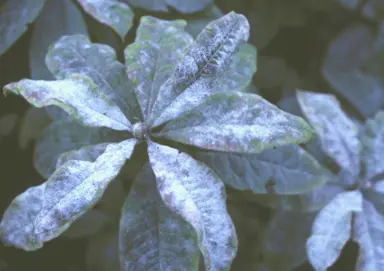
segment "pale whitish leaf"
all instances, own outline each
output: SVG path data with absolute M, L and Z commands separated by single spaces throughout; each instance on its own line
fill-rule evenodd
M 98 143 L 100 144 L 91 145 L 87 145 L 78 149 L 69 151 L 62 154 L 58 157 L 56 165 L 56 168 L 58 168 L 66 162 L 71 160 L 86 161 L 94 162 L 105 150 L 110 143 Z
M 64 35 L 79 34 L 87 35 L 87 28 L 81 12 L 74 3 L 72 0 L 49 0 L 46 4 L 36 22 L 34 27 L 31 39 L 29 55 L 30 65 L 31 79 L 49 80 L 53 78 L 52 75 L 45 65 L 45 59 L 49 46 Z
M 123 270 L 197 270 L 199 263 L 199 257 L 200 253 L 196 241 L 196 235 L 192 227 L 177 214 L 172 212 L 164 203 L 159 194 L 156 184 L 156 180 L 152 170 L 148 163 L 147 163 L 137 177 L 132 186 L 123 206 L 119 229 L 119 245 L 121 268 Z
M 57 79 L 64 79 L 74 73 L 80 73 L 89 76 L 98 87 L 109 99 L 117 104 L 125 115 L 132 123 L 135 122 L 135 118 L 141 118 L 140 109 L 130 83 L 125 72 L 124 65 L 117 60 L 116 54 L 113 48 L 107 45 L 91 43 L 87 37 L 80 35 L 75 35 L 71 36 L 66 36 L 62 37 L 51 46 L 46 58 L 46 64 L 49 70 L 54 74 Z
M 127 2 L 133 6 L 140 8 L 157 12 L 169 12 L 170 8 L 174 9 L 182 13 L 192 13 L 200 11 L 204 9 L 208 6 L 213 3 L 213 0 L 192 0 L 194 1 L 188 0 L 124 0 L 122 1 Z
M 361 25 L 355 25 L 347 29 L 338 36 L 332 43 L 329 49 L 322 68 L 322 72 L 324 77 L 337 92 L 341 94 L 366 117 L 373 117 L 376 112 L 384 106 L 384 87 L 382 79 L 378 76 L 363 71 L 363 65 L 367 65 L 375 51 L 373 47 L 374 41 L 369 29 L 365 26 Z
M 312 93 L 310 92 L 298 91 L 297 96 L 300 106 L 303 112 L 316 132 L 320 139 L 323 151 L 335 160 L 339 164 L 342 169 L 351 174 L 351 180 L 357 178 L 360 172 L 360 155 L 362 147 L 358 135 L 359 131 L 354 123 L 341 109 L 340 104 L 334 96 L 330 94 Z
M 362 154 L 366 169 L 366 178 L 369 180 L 376 176 L 380 174 L 384 174 L 384 162 L 383 158 L 384 148 L 384 111 L 379 111 L 373 119 L 367 121 L 365 125 L 365 130 L 364 134 L 361 139 L 363 146 L 363 150 Z
M 172 148 L 149 141 L 148 148 L 149 160 L 155 175 L 159 192 L 166 206 L 176 213 L 182 216 L 186 221 L 192 225 L 197 235 L 198 244 L 203 256 L 206 269 L 210 271 L 219 270 L 228 270 L 236 254 L 237 248 L 237 239 L 234 226 L 227 212 L 225 203 L 226 197 L 224 186 L 218 176 L 204 164 L 195 160 L 187 154 Z
M 336 261 L 340 254 L 344 246 L 350 238 L 351 234 L 352 216 L 354 212 L 361 212 L 363 201 L 362 194 L 358 191 L 352 191 L 339 194 L 323 209 L 318 213 L 312 227 L 312 231 L 311 235 L 307 241 L 307 252 L 308 260 L 316 271 L 324 271 Z
M 302 213 L 296 212 L 276 211 L 263 233 L 263 240 L 261 246 L 263 259 L 271 270 L 291 270 L 299 266 L 306 261 L 306 241 L 311 233 L 312 224 L 316 215 L 315 213 Z
M 8 84 L 4 88 L 4 93 L 12 92 L 12 93 L 23 96 L 27 101 L 36 107 L 43 107 L 51 105 L 55 105 L 63 109 L 81 123 L 87 126 L 96 127 L 107 127 L 116 130 L 124 130 L 131 131 L 132 125 L 126 118 L 117 105 L 108 99 L 98 88 L 88 76 L 77 74 L 71 76 L 64 80 L 50 81 L 22 79 L 18 82 Z
M 203 99 L 215 88 L 217 77 L 223 74 L 228 68 L 229 61 L 241 42 L 247 41 L 249 36 L 249 25 L 247 19 L 242 15 L 231 12 L 226 15 L 208 24 L 204 29 L 197 37 L 193 45 L 190 46 L 182 61 L 178 63 L 172 74 L 169 78 L 160 88 L 156 94 L 155 98 L 155 102 L 150 114 L 149 123 L 155 121 L 153 127 L 160 124 L 169 118 L 158 116 L 167 107 L 181 94 L 187 89 L 193 89 L 194 95 L 183 95 L 184 105 L 190 108 Z M 181 112 L 171 112 L 172 117 Z
M 104 142 L 114 142 L 123 140 L 125 136 L 119 134 L 114 131 L 107 128 L 95 127 L 86 127 L 76 122 L 63 120 L 65 121 L 60 121 L 54 122 L 44 130 L 36 146 L 34 153 L 34 165 L 36 169 L 44 178 L 48 178 L 53 173 L 56 168 L 57 159 L 63 153 L 81 148 L 87 145 L 91 145 Z
M 123 40 L 129 30 L 132 26 L 133 17 L 133 13 L 129 7 L 129 6 L 124 3 L 119 2 L 119 0 L 77 0 L 86 12 L 100 22 L 109 26 L 116 31 Z
M 147 118 L 148 113 L 153 104 L 160 87 L 171 74 L 175 66 L 184 54 L 185 50 L 193 41 L 192 37 L 184 31 L 185 22 L 180 20 L 176 21 L 169 21 L 157 19 L 153 17 L 147 16 L 141 18 L 140 24 L 138 28 L 135 43 L 127 46 L 124 52 L 125 56 L 126 70 L 128 77 L 132 82 L 136 96 L 143 112 L 144 118 Z
M 284 112 L 279 109 L 259 96 L 254 94 L 235 92 L 222 92 L 213 94 L 204 100 L 194 108 L 175 119 L 171 120 L 164 125 L 159 133 L 154 135 L 205 149 L 213 150 L 248 153 L 257 153 L 270 148 L 290 144 L 302 143 L 308 141 L 313 135 L 313 131 L 305 121 L 301 118 Z
M 377 212 L 373 204 L 368 201 L 363 201 L 363 211 L 358 213 L 354 216 L 353 233 L 353 238 L 359 245 L 359 255 L 356 267 L 356 271 L 380 271 L 384 270 L 384 216 Z
M 97 158 L 95 162 L 81 161 L 69 161 L 56 170 L 50 178 L 44 183 L 39 186 L 31 188 L 15 198 L 4 214 L 0 227 L 0 237 L 6 245 L 12 245 L 25 250 L 35 250 L 42 247 L 44 242 L 54 239 L 64 231 L 78 218 L 91 208 L 98 202 L 108 185 L 117 175 L 127 159 L 129 159 L 136 143 L 136 139 L 129 139 L 120 143 L 111 143 L 106 149 L 104 153 Z
M 27 30 L 29 24 L 33 22 L 39 14 L 44 5 L 45 0 L 37 0 L 33 1 L 27 0 L 3 0 L 0 6 L 0 55 L 7 51 L 12 44 Z
M 297 145 L 290 145 L 270 150 L 266 150 L 259 154 L 240 154 L 220 152 L 204 151 L 200 151 L 196 152 L 196 158 L 203 162 L 216 172 L 223 182 L 228 185 L 240 190 L 250 190 L 255 193 L 260 193 L 293 194 L 297 194 L 306 192 L 324 184 L 332 178 L 331 173 L 323 167 L 309 154 Z
M 364 197 L 368 200 L 373 203 L 377 211 L 381 213 L 382 216 L 384 216 L 384 179 L 372 185 L 372 187 L 363 190 Z
M 101 233 L 96 235 L 89 239 L 86 250 L 85 265 L 86 263 L 86 271 L 114 271 L 120 270 L 119 258 L 118 251 L 118 231 L 112 231 L 114 232 Z

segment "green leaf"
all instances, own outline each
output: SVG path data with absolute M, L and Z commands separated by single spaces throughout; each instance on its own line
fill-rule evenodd
M 71 0 L 49 0 L 46 4 L 37 20 L 33 29 L 31 40 L 29 57 L 30 63 L 31 79 L 50 80 L 54 77 L 47 68 L 45 64 L 45 59 L 49 46 L 64 35 L 77 34 L 87 35 L 87 28 L 81 12 Z
M 296 145 L 291 145 L 274 149 L 266 150 L 259 154 L 242 154 L 207 151 L 198 151 L 195 157 L 199 160 L 203 162 L 216 172 L 222 181 L 227 185 L 239 190 L 249 190 L 255 193 L 263 194 L 272 193 L 286 195 L 303 193 L 322 185 L 332 178 L 331 173 L 323 167 L 309 154 L 303 149 Z
M 312 213 L 302 213 L 294 212 L 276 211 L 265 229 L 267 230 L 263 232 L 262 251 L 263 259 L 270 269 L 271 270 L 291 270 L 299 266 L 306 261 L 306 240 L 310 235 L 313 221 L 314 221 L 316 214 Z
M 178 63 L 172 74 L 164 84 L 158 90 L 155 97 L 155 102 L 151 111 L 149 122 L 153 126 L 157 126 L 181 113 L 180 109 L 192 108 L 214 90 L 220 80 L 220 76 L 228 69 L 228 64 L 234 52 L 236 52 L 240 43 L 246 41 L 249 35 L 249 25 L 247 19 L 242 15 L 231 12 L 226 15 L 208 24 L 202 32 L 197 37 L 193 45 L 190 46 L 182 61 Z M 159 115 L 168 107 L 176 98 L 184 104 L 176 109 L 169 110 L 172 117 Z
M 122 0 L 128 3 L 135 7 L 144 9 L 156 12 L 169 12 L 169 7 L 178 11 L 182 13 L 192 13 L 200 11 L 204 9 L 208 6 L 213 3 L 213 0 L 192 0 L 194 1 L 186 0 Z
M 224 186 L 220 179 L 215 173 L 202 163 L 195 160 L 190 156 L 175 149 L 149 141 L 148 146 L 149 161 L 156 177 L 157 186 L 161 196 L 166 206 L 176 213 L 183 217 L 193 227 L 196 232 L 199 247 L 203 256 L 206 269 L 211 271 L 216 270 L 228 270 L 230 267 L 237 250 L 237 239 L 234 226 L 227 212 L 225 203 L 226 197 Z
M 50 81 L 22 79 L 18 82 L 8 84 L 4 88 L 4 93 L 11 92 L 15 94 L 23 96 L 27 101 L 36 107 L 43 107 L 51 105 L 56 105 L 64 110 L 84 125 L 94 127 L 107 127 L 116 130 L 122 130 L 131 131 L 132 125 L 126 118 L 117 105 L 110 101 L 98 88 L 88 76 L 77 74 L 64 80 Z
M 196 236 L 192 227 L 177 214 L 168 209 L 161 198 L 157 189 L 155 177 L 151 168 L 147 163 L 134 182 L 127 197 L 123 206 L 120 222 L 119 246 L 120 254 L 121 270 L 197 270 L 199 263 L 200 253 L 196 241 Z
M 362 157 L 365 164 L 366 172 L 366 178 L 369 180 L 376 176 L 380 174 L 384 174 L 384 163 L 383 159 L 384 147 L 384 111 L 379 111 L 373 119 L 367 121 L 365 125 L 365 130 L 361 140 L 363 145 Z
M 126 35 L 132 26 L 133 22 L 133 13 L 129 7 L 129 6 L 116 0 L 77 0 L 86 12 L 100 22 L 109 26 L 123 39 Z
M 0 55 L 6 52 L 13 43 L 15 43 L 28 28 L 28 25 L 32 23 L 36 18 L 39 14 L 44 5 L 45 0 L 30 1 L 28 0 L 3 0 L 0 6 Z
M 125 115 L 132 123 L 136 122 L 135 118 L 142 118 L 139 105 L 133 92 L 131 84 L 126 76 L 124 65 L 117 60 L 116 54 L 113 48 L 107 45 L 91 43 L 87 37 L 80 35 L 74 35 L 72 36 L 66 36 L 62 37 L 51 46 L 46 58 L 46 63 L 49 70 L 54 74 L 57 79 L 64 79 L 75 73 L 80 73 L 89 76 L 98 87 L 109 99 L 117 104 Z
M 131 156 L 136 140 L 134 139 L 129 139 L 120 143 L 111 143 L 103 154 L 99 156 L 95 162 L 81 161 L 72 160 L 67 162 L 54 172 L 54 174 L 44 183 L 39 186 L 31 188 L 14 199 L 4 215 L 0 227 L 0 239 L 7 245 L 12 245 L 28 251 L 38 249 L 42 247 L 44 243 L 57 237 L 64 231 L 78 218 L 91 208 L 98 202 L 108 185 L 117 175 L 127 159 Z
M 282 111 L 259 96 L 254 94 L 235 92 L 223 92 L 213 94 L 207 98 L 194 108 L 180 117 L 171 120 L 164 125 L 159 133 L 153 136 L 164 137 L 168 139 L 210 150 L 250 153 L 258 153 L 266 149 L 284 145 L 302 143 L 308 141 L 313 135 L 313 131 L 303 119 Z
M 193 42 L 192 37 L 184 31 L 185 21 L 178 20 L 174 21 L 169 21 L 157 19 L 149 16 L 144 16 L 141 19 L 137 32 L 135 43 L 127 46 L 124 52 L 125 56 L 126 70 L 128 77 L 132 82 L 136 96 L 141 107 L 145 120 L 149 111 L 152 106 L 160 87 L 171 74 L 177 62 L 183 57 L 185 49 Z
M 65 120 L 51 123 L 43 132 L 41 137 L 36 146 L 34 153 L 34 165 L 36 169 L 44 178 L 48 178 L 53 173 L 56 168 L 57 161 L 60 155 L 67 152 L 81 148 L 87 145 L 91 145 L 104 142 L 114 142 L 123 140 L 124 136 L 119 134 L 114 131 L 107 128 L 95 127 L 86 127 L 78 123 L 71 121 Z
M 359 244 L 359 255 L 356 267 L 356 271 L 379 271 L 384 270 L 384 216 L 378 213 L 372 203 L 368 201 L 363 201 L 363 211 L 356 214 L 354 218 L 353 236 L 355 241 Z
M 323 151 L 337 162 L 343 170 L 351 175 L 350 178 L 354 183 L 360 172 L 360 155 L 362 147 L 359 138 L 359 131 L 355 124 L 341 109 L 340 104 L 334 96 L 330 94 L 310 93 L 311 92 L 298 91 L 297 96 L 300 106 L 303 112 L 316 132 L 320 139 Z
M 363 201 L 362 194 L 358 191 L 349 191 L 338 195 L 323 209 L 318 213 L 312 227 L 312 233 L 307 242 L 307 255 L 310 263 L 316 271 L 326 271 L 338 258 L 344 246 L 351 236 L 351 232 L 352 216 L 354 212 L 361 212 Z

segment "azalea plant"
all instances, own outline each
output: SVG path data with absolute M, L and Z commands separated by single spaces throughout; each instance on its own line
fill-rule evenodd
M 235 229 L 226 209 L 226 195 L 223 180 L 218 172 L 193 156 L 196 151 L 207 150 L 222 155 L 256 154 L 268 149 L 307 142 L 313 135 L 313 130 L 302 118 L 286 113 L 257 95 L 243 91 L 254 73 L 253 66 L 238 69 L 239 59 L 249 56 L 249 52 L 239 49 L 249 37 L 249 24 L 244 16 L 232 12 L 207 25 L 195 40 L 184 29 L 186 22 L 181 20 L 168 21 L 143 16 L 137 31 L 135 42 L 127 46 L 124 52 L 125 65 L 117 61 L 114 50 L 106 45 L 92 43 L 82 35 L 64 36 L 51 46 L 46 58 L 46 66 L 58 80 L 50 81 L 24 79 L 4 86 L 4 92 L 20 95 L 36 107 L 56 106 L 64 110 L 45 131 L 35 156 L 35 162 L 40 173 L 48 178 L 46 182 L 30 188 L 15 198 L 3 216 L 0 226 L 0 235 L 3 242 L 29 251 L 41 248 L 44 243 L 59 236 L 98 202 L 109 184 L 118 178 L 126 181 L 130 188 L 122 208 L 119 230 L 119 247 L 121 270 L 171 269 L 197 270 L 201 252 L 206 270 L 228 270 L 236 254 L 238 244 Z M 255 184 L 255 190 L 267 193 L 293 194 L 307 191 L 328 181 L 324 177 L 290 185 L 270 182 Z M 309 164 L 316 168 L 317 164 L 308 158 Z

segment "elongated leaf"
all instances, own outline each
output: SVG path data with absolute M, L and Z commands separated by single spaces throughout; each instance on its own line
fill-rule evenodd
M 130 158 L 136 141 L 135 139 L 129 139 L 120 143 L 111 143 L 103 154 L 99 156 L 95 162 L 81 161 L 70 160 L 62 166 L 44 183 L 39 186 L 31 188 L 14 199 L 14 200 L 4 214 L 3 219 L 0 225 L 0 236 L 4 243 L 8 245 L 12 245 L 27 250 L 35 250 L 42 247 L 44 242 L 54 239 L 64 231 L 78 218 L 83 215 L 86 211 L 94 206 L 101 197 L 110 181 L 116 177 L 126 160 Z
M 266 149 L 284 145 L 302 143 L 308 141 L 313 135 L 313 131 L 303 119 L 289 114 L 282 111 L 259 96 L 254 94 L 235 92 L 224 92 L 213 94 L 207 98 L 200 104 L 193 109 L 178 118 L 172 120 L 167 123 L 158 135 L 172 140 L 210 150 L 250 153 L 258 153 Z
M 358 129 L 356 126 L 340 108 L 340 104 L 333 95 L 298 91 L 297 96 L 300 105 L 303 112 L 306 116 L 318 135 L 324 152 L 334 159 L 340 166 L 344 170 L 350 174 L 352 179 L 356 178 L 360 172 L 360 154 L 362 147 L 358 137 Z
M 133 13 L 129 7 L 129 6 L 116 0 L 77 0 L 86 12 L 100 22 L 109 26 L 116 31 L 123 40 L 129 30 L 132 26 L 133 17 Z
M 170 7 L 182 13 L 192 13 L 200 11 L 207 7 L 209 5 L 213 3 L 213 0 L 192 0 L 194 1 L 186 0 L 122 0 L 127 2 L 133 6 L 136 7 L 157 12 L 168 12 Z
M 117 60 L 116 54 L 113 48 L 107 45 L 97 44 L 91 43 L 87 37 L 80 35 L 75 35 L 71 36 L 65 36 L 61 38 L 51 46 L 46 58 L 46 63 L 49 70 L 54 74 L 57 79 L 64 79 L 75 73 L 80 73 L 89 76 L 102 92 L 111 100 L 117 104 L 125 115 L 132 123 L 136 122 L 135 118 L 142 118 L 139 105 L 132 90 L 132 87 L 125 72 L 124 65 Z
M 53 173 L 56 168 L 57 160 L 61 154 L 81 148 L 87 145 L 91 145 L 104 142 L 114 142 L 123 140 L 125 136 L 107 128 L 95 127 L 86 127 L 72 121 L 63 120 L 65 121 L 54 122 L 45 129 L 35 149 L 34 156 L 34 165 L 36 169 L 44 178 L 48 178 Z
M 124 52 L 125 56 L 126 70 L 128 77 L 133 83 L 135 93 L 141 107 L 144 117 L 146 118 L 156 96 L 158 89 L 171 74 L 175 66 L 183 56 L 185 50 L 193 41 L 192 37 L 184 31 L 185 22 L 180 20 L 176 21 L 167 21 L 154 18 L 155 17 L 146 16 L 141 18 L 140 24 L 137 30 L 136 42 L 127 46 Z
M 158 115 L 176 98 L 188 88 L 193 86 L 195 90 L 195 95 L 183 97 L 190 102 L 198 102 L 205 97 L 206 93 L 211 91 L 215 86 L 215 79 L 227 69 L 229 61 L 241 42 L 247 41 L 249 34 L 249 25 L 247 19 L 242 15 L 231 12 L 221 18 L 210 23 L 197 37 L 193 45 L 189 47 L 188 51 L 181 62 L 179 62 L 169 79 L 163 84 L 156 94 L 155 102 L 149 118 L 150 123 L 160 116 Z M 165 120 L 163 119 L 155 121 L 154 126 L 158 125 Z
M 31 79 L 50 80 L 54 78 L 45 65 L 45 59 L 49 46 L 64 35 L 79 34 L 87 35 L 87 28 L 81 12 L 74 3 L 72 0 L 49 0 L 46 4 L 36 22 L 32 33 L 29 57 L 30 59 L 30 63 Z
M 23 79 L 19 82 L 7 84 L 4 88 L 4 93 L 11 92 L 18 95 L 22 95 L 28 102 L 37 107 L 43 107 L 51 105 L 57 105 L 71 115 L 81 123 L 87 126 L 96 127 L 107 127 L 116 130 L 124 130 L 131 131 L 132 125 L 117 106 L 108 99 L 96 86 L 88 76 L 76 74 L 64 80 L 50 81 Z
M 45 0 L 30 1 L 28 0 L 5 0 L 1 2 L 0 11 L 0 55 L 7 51 L 12 44 L 27 30 L 28 24 L 31 24 L 36 18 L 39 14 L 44 5 Z
M 315 213 L 303 213 L 278 211 L 275 213 L 267 226 L 266 230 L 263 234 L 262 251 L 263 259 L 271 270 L 291 270 L 299 266 L 306 261 L 306 241 L 311 233 L 312 224 L 316 215 Z
M 105 150 L 110 143 L 98 143 L 100 144 L 91 145 L 87 145 L 78 149 L 69 151 L 62 154 L 58 157 L 57 161 L 56 168 L 58 168 L 62 165 L 68 161 L 72 160 L 85 161 L 89 161 L 94 162 Z
M 368 201 L 364 201 L 363 206 L 363 211 L 356 214 L 354 221 L 353 233 L 354 239 L 359 245 L 359 255 L 356 268 L 357 271 L 377 271 L 384 270 L 384 216 L 378 213 L 372 203 Z
M 124 203 L 120 224 L 119 244 L 121 268 L 123 270 L 181 270 L 197 270 L 200 253 L 196 241 L 196 235 L 193 230 L 193 228 L 178 215 L 169 210 L 161 198 L 157 189 L 155 176 L 148 162 L 135 181 Z
M 307 242 L 307 255 L 310 262 L 316 271 L 324 271 L 336 261 L 340 254 L 342 249 L 351 236 L 351 232 L 352 216 L 353 212 L 361 212 L 363 201 L 362 194 L 358 191 L 351 191 L 339 194 L 323 209 L 317 215 L 312 228 L 312 233 Z
M 148 147 L 149 160 L 155 175 L 159 192 L 166 206 L 189 222 L 196 232 L 199 247 L 204 257 L 205 268 L 210 271 L 217 270 L 228 270 L 235 255 L 237 250 L 237 238 L 233 224 L 227 212 L 225 202 L 226 196 L 223 184 L 216 174 L 206 166 L 190 157 L 190 156 L 175 149 L 149 141 Z
M 331 173 L 323 167 L 304 150 L 296 145 L 291 145 L 278 148 L 274 150 L 266 150 L 259 154 L 238 154 L 221 152 L 205 151 L 200 151 L 196 153 L 196 158 L 203 162 L 216 172 L 223 182 L 228 185 L 240 190 L 249 190 L 255 193 L 263 194 L 268 193 L 273 193 L 285 195 L 302 193 L 313 189 L 324 184 L 332 178 Z
M 384 174 L 384 162 L 383 158 L 384 148 L 384 111 L 380 111 L 376 114 L 375 118 L 366 122 L 364 135 L 362 136 L 363 150 L 362 154 L 366 169 L 366 178 L 371 179 L 376 176 L 380 174 Z

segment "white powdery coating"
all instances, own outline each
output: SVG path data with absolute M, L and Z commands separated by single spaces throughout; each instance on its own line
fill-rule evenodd
M 336 261 L 340 254 L 344 246 L 351 236 L 352 216 L 353 212 L 361 212 L 362 210 L 363 199 L 362 194 L 358 191 L 352 191 L 350 192 L 345 192 L 338 195 L 318 213 L 316 218 L 312 227 L 312 234 L 307 241 L 307 254 L 309 261 L 316 271 L 324 271 Z
M 379 213 L 377 211 L 372 203 L 368 201 L 364 201 L 363 206 L 363 211 L 356 214 L 354 221 L 354 239 L 359 245 L 359 255 L 356 267 L 356 271 L 379 271 L 384 270 L 384 217 Z
M 196 241 L 196 235 L 192 227 L 178 215 L 174 213 L 165 205 L 158 192 L 154 175 L 148 162 L 137 177 L 132 186 L 123 206 L 119 229 L 119 241 L 120 259 L 123 270 L 186 270 L 195 270 L 199 263 L 199 251 Z
M 356 126 L 340 108 L 340 104 L 334 96 L 330 94 L 310 93 L 311 92 L 297 91 L 297 97 L 300 105 L 303 112 L 317 133 L 320 139 L 323 151 L 335 160 L 341 167 L 343 169 L 352 174 L 352 178 L 358 177 L 360 170 L 360 155 L 362 147 L 358 137 L 358 129 Z
M 232 261 L 236 254 L 237 246 L 237 239 L 233 223 L 226 210 L 226 196 L 223 184 L 213 171 L 203 164 L 195 160 L 185 153 L 180 153 L 175 149 L 157 144 L 152 142 L 148 142 L 148 150 L 150 162 L 155 174 L 158 188 L 161 196 L 165 204 L 173 211 L 180 215 L 193 226 L 197 234 L 198 242 L 201 251 L 204 257 L 205 265 L 208 271 L 229 269 Z
M 9 84 L 3 89 L 23 96 L 30 103 L 37 107 L 43 107 L 51 105 L 55 105 L 60 107 L 77 119 L 86 126 L 103 127 L 107 127 L 116 130 L 125 130 L 130 131 L 132 125 L 126 118 L 117 105 L 110 101 L 96 86 L 89 77 L 81 75 L 72 75 L 70 79 L 51 81 L 34 80 L 24 79 L 18 82 Z
M 99 156 L 103 153 L 110 143 L 100 143 L 98 144 L 85 146 L 79 149 L 74 150 L 66 152 L 60 155 L 58 159 L 57 158 L 56 168 L 58 168 L 66 162 L 71 160 L 86 161 L 94 162 Z
M 379 111 L 376 115 L 374 119 L 368 120 L 365 126 L 365 132 L 362 138 L 363 147 L 363 159 L 365 163 L 366 167 L 366 176 L 368 180 L 372 178 L 377 175 L 384 173 L 384 161 L 383 157 L 384 151 L 384 111 Z

